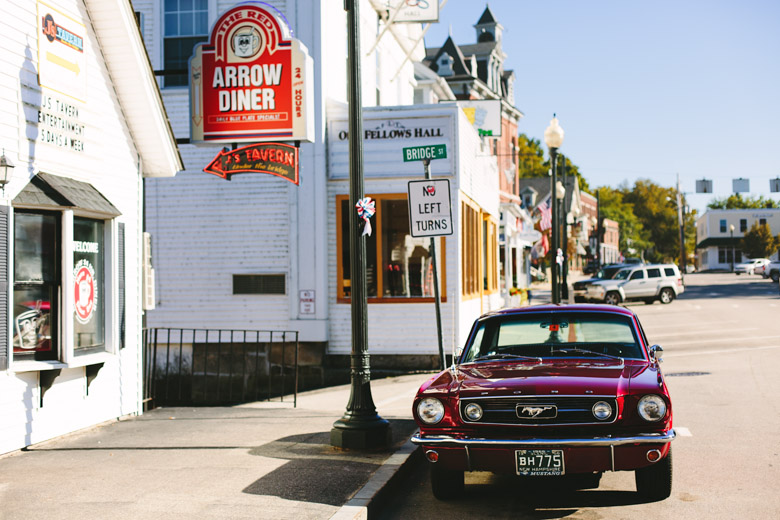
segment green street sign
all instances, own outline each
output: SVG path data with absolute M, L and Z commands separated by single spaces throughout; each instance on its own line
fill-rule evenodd
M 439 145 L 419 146 L 417 147 L 403 148 L 403 152 L 404 162 L 441 159 L 447 158 L 446 147 L 445 143 Z

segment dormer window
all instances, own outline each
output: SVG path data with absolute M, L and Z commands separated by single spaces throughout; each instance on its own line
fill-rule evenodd
M 452 67 L 454 60 L 449 54 L 443 53 L 437 61 L 438 73 L 441 76 L 452 76 L 454 73 Z

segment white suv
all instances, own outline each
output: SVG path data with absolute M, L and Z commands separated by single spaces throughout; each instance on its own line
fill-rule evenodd
M 625 301 L 638 300 L 651 304 L 657 299 L 663 304 L 669 304 L 684 291 L 683 281 L 677 266 L 673 264 L 654 264 L 623 268 L 612 279 L 593 282 L 587 287 L 586 298 L 591 301 L 598 301 L 615 305 Z

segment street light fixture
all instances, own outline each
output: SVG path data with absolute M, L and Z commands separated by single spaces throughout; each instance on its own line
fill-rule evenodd
M 733 235 L 735 228 L 735 227 L 732 223 L 729 228 L 730 229 L 731 243 L 732 247 L 731 256 L 731 272 L 734 272 L 734 259 L 735 251 L 733 239 Z
M 557 187 L 557 174 L 556 169 L 557 151 L 563 142 L 564 132 L 558 122 L 557 118 L 554 113 L 554 116 L 544 133 L 545 142 L 549 149 L 552 175 L 550 187 L 552 223 L 552 252 L 553 260 L 551 268 L 552 278 L 552 303 L 560 303 L 558 283 L 557 263 L 555 259 L 557 255 L 558 245 L 558 215 L 556 185 Z

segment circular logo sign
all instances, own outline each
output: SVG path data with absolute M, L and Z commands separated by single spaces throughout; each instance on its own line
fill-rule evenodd
M 94 268 L 88 260 L 80 260 L 76 265 L 74 269 L 74 274 L 75 286 L 74 290 L 75 306 L 75 316 L 79 323 L 86 324 L 91 320 L 97 305 L 97 292 Z

